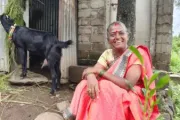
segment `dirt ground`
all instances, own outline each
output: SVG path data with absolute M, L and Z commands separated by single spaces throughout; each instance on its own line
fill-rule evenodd
M 56 107 L 56 103 L 67 100 L 70 101 L 72 97 L 73 91 L 68 88 L 68 85 L 64 85 L 60 88 L 62 89 L 56 93 L 56 96 L 53 96 L 49 94 L 50 89 L 50 85 L 49 84 L 47 85 L 43 85 L 39 86 L 33 85 L 35 86 L 13 86 L 13 90 L 6 93 L 1 93 L 1 98 L 2 102 L 0 102 L 0 116 L 1 120 L 34 120 L 34 118 L 38 115 L 43 112 L 49 111 L 54 112 L 58 112 L 57 108 Z
M 38 85 L 24 86 L 20 86 L 10 85 L 12 90 L 10 90 L 7 92 L 0 92 L 0 120 L 34 120 L 38 114 L 48 111 L 51 112 L 55 112 L 60 114 L 56 106 L 57 103 L 68 100 L 69 101 L 72 99 L 73 91 L 74 90 L 70 89 L 68 84 L 64 85 L 62 85 L 60 91 L 56 92 L 56 96 L 53 96 L 49 94 L 51 85 L 50 83 L 46 83 L 48 84 Z M 45 75 L 48 79 L 50 78 L 50 74 L 48 70 L 46 70 L 46 69 L 39 72 L 39 70 L 35 69 L 33 72 L 39 73 Z

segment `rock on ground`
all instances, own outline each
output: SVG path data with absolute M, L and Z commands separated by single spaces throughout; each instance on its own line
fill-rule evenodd
M 57 107 L 60 112 L 62 113 L 66 108 L 70 106 L 70 102 L 68 101 L 63 101 L 59 103 L 57 103 Z
M 35 73 L 30 71 L 27 72 L 27 77 L 23 78 L 23 80 L 20 76 L 21 72 L 21 69 L 17 69 L 12 75 L 9 80 L 10 83 L 12 84 L 23 85 L 38 84 L 47 83 L 48 81 L 48 79 L 44 76 L 40 74 Z
M 63 117 L 56 113 L 50 112 L 45 112 L 40 114 L 33 120 L 64 120 Z

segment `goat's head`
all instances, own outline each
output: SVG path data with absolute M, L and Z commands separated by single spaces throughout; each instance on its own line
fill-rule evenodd
M 2 14 L 0 17 L 0 21 L 2 22 L 6 22 L 8 24 L 14 24 L 14 20 L 10 18 L 11 17 L 5 14 Z

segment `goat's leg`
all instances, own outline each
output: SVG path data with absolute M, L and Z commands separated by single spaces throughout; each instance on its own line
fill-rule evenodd
M 56 63 L 56 67 L 55 65 L 56 69 L 57 79 L 56 89 L 59 90 L 60 88 L 60 82 L 61 76 L 60 65 L 60 61 L 59 61 L 57 62 Z
M 26 77 L 27 71 L 27 65 L 26 67 L 27 63 L 27 51 L 21 48 L 18 48 L 19 58 L 20 56 L 20 62 L 22 66 L 22 72 L 20 76 L 21 77 L 23 78 Z
M 54 64 L 53 66 L 51 66 L 53 65 L 49 66 L 51 74 L 52 84 L 51 90 L 50 93 L 53 94 L 55 93 L 56 89 L 56 82 L 57 76 Z

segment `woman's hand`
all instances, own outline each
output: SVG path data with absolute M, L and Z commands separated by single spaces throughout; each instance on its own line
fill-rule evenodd
M 89 67 L 85 69 L 82 74 L 82 79 L 85 78 L 86 75 L 90 73 L 92 73 L 96 74 L 97 73 L 97 69 L 93 67 Z
M 97 98 L 99 94 L 99 91 L 98 80 L 97 80 L 95 75 L 93 74 L 89 74 L 87 77 L 87 92 L 89 96 L 93 99 Z

